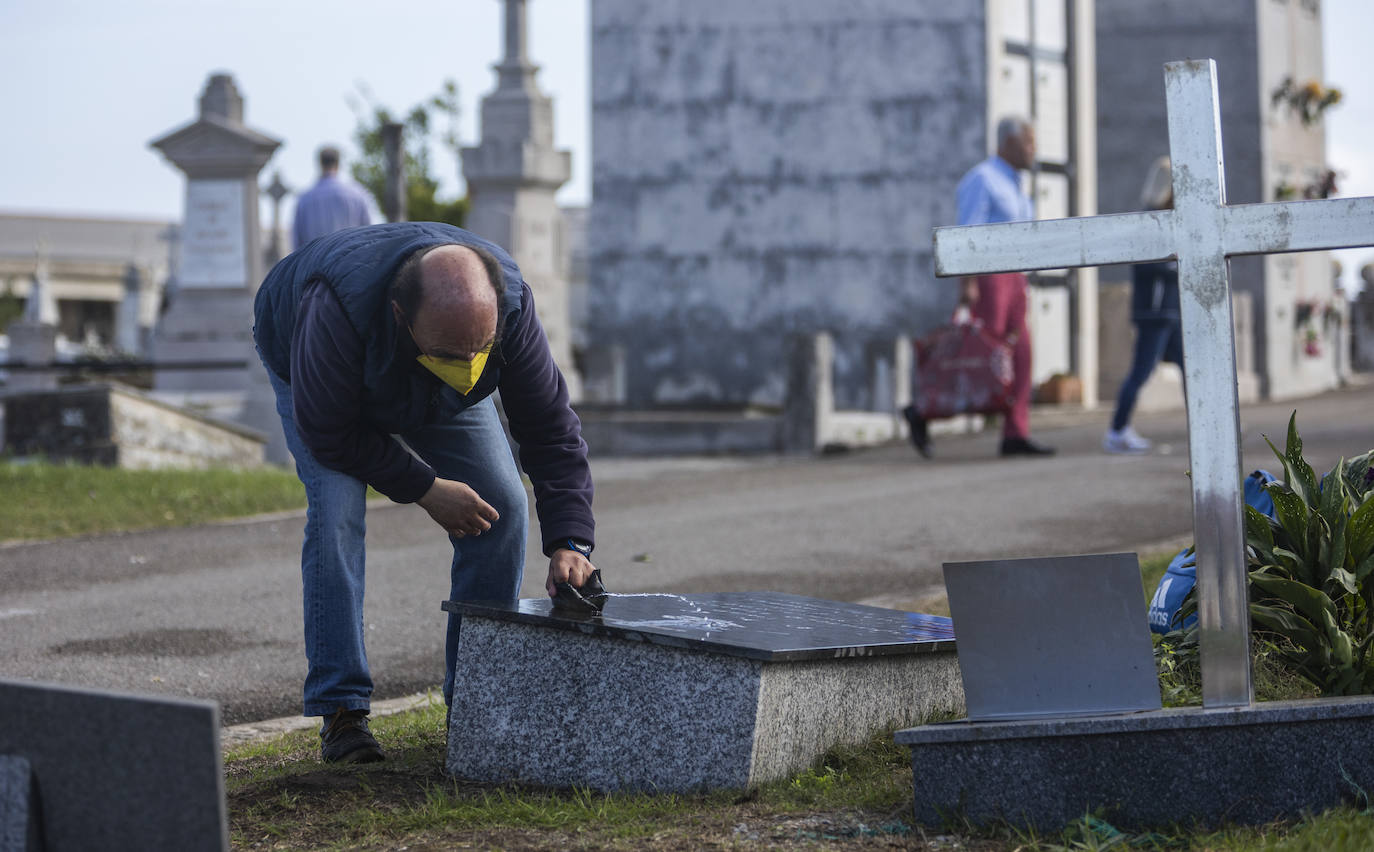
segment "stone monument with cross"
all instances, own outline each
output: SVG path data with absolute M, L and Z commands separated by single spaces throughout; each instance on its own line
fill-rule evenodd
M 1333 249 L 1374 244 L 1374 197 L 1227 206 L 1215 66 L 1211 60 L 1190 60 L 1164 66 L 1175 204 L 1172 210 L 1093 217 L 941 229 L 933 232 L 937 275 L 948 276 L 1178 259 L 1198 581 L 1203 707 L 1159 711 L 1129 718 L 972 723 L 962 729 L 900 731 L 898 741 L 913 746 L 918 818 L 929 819 L 944 806 L 960 802 L 976 820 L 1000 815 L 1043 825 L 1102 806 L 1121 806 L 1126 822 L 1149 820 L 1149 807 L 1165 796 L 1181 808 L 1173 817 L 1263 819 L 1339 802 L 1343 773 L 1364 785 L 1374 782 L 1373 700 L 1359 699 L 1261 707 L 1253 704 L 1239 425 L 1228 259 L 1234 256 Z M 1110 751 L 1122 777 L 1100 772 L 1069 780 L 1071 743 Z M 995 785 L 974 777 L 981 761 L 995 754 L 999 760 L 1041 767 L 1017 776 L 1026 783 Z M 1133 788 L 1127 776 L 1147 764 L 1159 771 L 1172 762 L 1168 782 Z M 938 772 L 946 760 L 962 761 L 967 771 Z M 1169 753 L 1184 747 L 1194 756 L 1187 765 Z M 1217 759 L 1214 766 L 1198 766 L 1200 757 Z M 1256 750 L 1269 748 L 1272 767 Z M 1045 795 L 1045 784 L 1054 781 L 1056 795 Z M 1236 753 L 1252 763 L 1235 763 Z
M 244 124 L 244 100 L 229 73 L 211 74 L 200 97 L 198 118 L 150 143 L 187 177 L 178 274 L 167 312 L 160 321 L 153 342 L 153 359 L 160 364 L 154 378 L 154 395 L 165 402 L 196 408 L 203 413 L 238 422 L 274 436 L 279 430 L 265 373 L 257 360 L 251 338 L 252 300 L 265 271 L 260 229 L 258 175 L 281 142 Z M 284 461 L 278 452 L 271 460 Z
M 535 77 L 539 67 L 530 61 L 527 50 L 527 0 L 504 0 L 504 56 L 497 66 L 497 88 L 482 99 L 480 143 L 462 150 L 463 172 L 471 201 L 466 228 L 508 249 L 535 295 L 538 316 L 547 336 L 553 357 L 564 377 L 574 402 L 581 398 L 581 383 L 572 356 L 568 290 L 568 259 L 561 212 L 554 196 L 571 175 L 571 153 L 554 148 L 553 100 L 540 91 Z

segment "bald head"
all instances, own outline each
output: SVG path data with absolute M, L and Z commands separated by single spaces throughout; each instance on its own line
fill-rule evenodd
M 468 359 L 494 341 L 497 332 L 499 312 L 499 283 L 493 279 L 490 268 L 498 266 L 469 247 L 445 244 L 427 252 L 419 259 L 416 292 L 413 307 L 408 306 L 405 299 L 395 299 L 393 305 L 399 320 L 408 324 L 417 345 L 424 354 L 439 358 Z

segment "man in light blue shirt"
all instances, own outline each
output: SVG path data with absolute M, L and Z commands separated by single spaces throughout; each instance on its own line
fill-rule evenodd
M 324 145 L 318 153 L 321 176 L 315 185 L 298 198 L 293 225 L 293 248 L 297 250 L 316 238 L 342 229 L 370 225 L 371 221 L 368 206 L 368 195 L 356 185 L 341 180 L 338 176 L 340 154 L 337 148 Z
M 961 281 L 961 302 L 985 329 L 1004 340 L 1012 348 L 1014 402 L 1004 414 L 1003 435 L 1000 447 L 1001 456 L 1045 456 L 1054 454 L 1054 449 L 1029 439 L 1029 414 L 1031 383 L 1031 346 L 1026 320 L 1027 308 L 1027 282 L 1025 276 L 1017 273 L 964 277 Z M 1022 189 L 1019 171 L 1030 169 L 1035 161 L 1035 140 L 1033 126 L 1019 117 L 1004 117 L 997 125 L 997 152 L 968 171 L 957 186 L 958 225 L 974 225 L 1033 220 L 1034 216 L 1031 200 Z M 925 419 L 910 405 L 903 412 L 911 429 L 911 440 L 922 456 L 930 456 L 930 442 Z

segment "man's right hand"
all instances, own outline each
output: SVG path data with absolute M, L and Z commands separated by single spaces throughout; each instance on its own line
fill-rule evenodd
M 416 502 L 442 527 L 451 535 L 462 538 L 466 535 L 479 535 L 500 518 L 498 512 L 481 498 L 474 490 L 463 482 L 436 477 L 432 487 Z

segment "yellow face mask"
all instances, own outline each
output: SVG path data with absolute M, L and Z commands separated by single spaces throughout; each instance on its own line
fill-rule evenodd
M 416 359 L 424 367 L 461 394 L 466 395 L 475 387 L 483 372 L 491 350 L 491 345 L 479 352 L 470 360 L 439 358 L 421 354 Z

